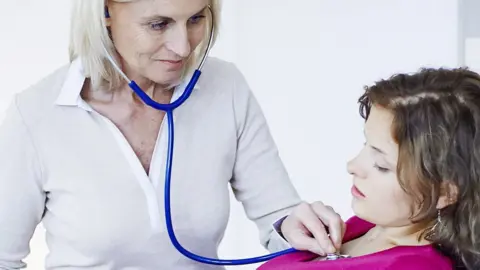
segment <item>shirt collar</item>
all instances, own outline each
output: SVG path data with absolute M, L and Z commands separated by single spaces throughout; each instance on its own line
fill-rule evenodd
M 81 107 L 85 109 L 90 111 L 91 107 L 81 98 L 81 91 L 85 82 L 84 69 L 80 58 L 76 58 L 70 65 L 63 85 L 57 98 L 54 104 L 61 106 L 74 106 Z M 174 94 L 172 98 L 172 101 L 177 99 L 183 92 L 188 84 L 190 80 L 191 75 L 186 77 L 184 81 L 174 89 Z M 200 89 L 200 81 L 198 81 L 194 88 L 194 90 Z
M 56 105 L 65 106 L 79 106 L 80 93 L 84 84 L 85 79 L 83 67 L 80 59 L 75 59 L 70 65 L 63 85 L 57 98 L 55 102 Z

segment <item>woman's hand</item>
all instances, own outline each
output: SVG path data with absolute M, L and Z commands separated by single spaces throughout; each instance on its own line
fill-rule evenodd
M 298 250 L 307 250 L 320 255 L 325 255 L 328 253 L 334 253 L 340 249 L 345 231 L 345 224 L 340 215 L 335 212 L 332 207 L 324 205 L 323 203 L 318 201 L 311 204 L 303 203 L 296 207 L 290 215 L 282 222 L 281 229 L 283 236 L 290 244 L 294 248 Z

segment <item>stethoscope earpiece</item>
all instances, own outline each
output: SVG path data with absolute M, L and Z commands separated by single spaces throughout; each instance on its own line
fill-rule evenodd
M 110 14 L 109 13 L 108 8 L 109 7 L 105 6 L 104 14 L 105 12 L 104 16 L 105 14 L 105 18 L 110 18 Z

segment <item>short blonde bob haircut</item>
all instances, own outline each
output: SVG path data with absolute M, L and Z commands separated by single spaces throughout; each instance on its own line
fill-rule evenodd
M 107 59 L 106 52 L 114 58 L 119 68 L 116 50 L 110 37 L 107 28 L 105 14 L 106 1 L 125 2 L 139 1 L 137 0 L 73 0 L 72 7 L 69 52 L 70 61 L 80 58 L 83 65 L 85 77 L 90 78 L 92 88 L 97 89 L 101 87 L 106 87 L 110 90 L 115 89 L 124 83 L 124 80 Z M 186 66 L 182 79 L 196 67 L 208 44 L 211 26 L 213 24 L 215 31 L 211 46 L 214 45 L 218 33 L 221 4 L 221 0 L 209 0 L 209 4 L 211 8 L 213 17 L 208 16 L 204 39 L 192 54 Z

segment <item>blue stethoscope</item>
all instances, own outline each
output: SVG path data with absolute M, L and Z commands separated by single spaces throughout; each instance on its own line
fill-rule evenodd
M 169 104 L 164 104 L 158 103 L 150 98 L 135 82 L 130 80 L 123 72 L 107 52 L 106 56 L 116 70 L 128 83 L 130 87 L 142 100 L 145 104 L 159 110 L 166 112 L 168 125 L 168 147 L 166 164 L 165 181 L 164 191 L 165 195 L 164 199 L 166 224 L 167 229 L 171 242 L 178 251 L 185 256 L 200 263 L 215 265 L 241 265 L 252 264 L 266 261 L 284 254 L 290 253 L 297 250 L 292 248 L 262 256 L 250 258 L 230 260 L 203 257 L 189 251 L 182 246 L 177 239 L 173 227 L 171 213 L 171 199 L 170 195 L 171 178 L 174 143 L 174 130 L 173 111 L 184 103 L 188 99 L 198 80 L 201 74 L 201 70 L 211 47 L 215 30 L 212 22 L 210 36 L 206 50 L 202 59 L 198 67 L 194 72 L 182 95 L 176 100 Z M 213 13 L 210 6 L 207 7 L 213 17 Z M 110 17 L 107 10 L 106 17 Z

